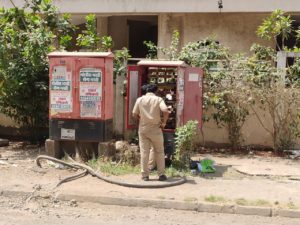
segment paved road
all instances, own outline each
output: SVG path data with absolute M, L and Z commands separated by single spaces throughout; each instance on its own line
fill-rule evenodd
M 183 224 L 196 225 L 200 224 L 203 225 L 261 225 L 269 224 L 276 225 L 300 225 L 300 219 L 282 218 L 276 218 L 252 216 L 248 216 L 225 214 L 217 214 L 201 213 L 189 211 L 156 209 L 150 208 L 111 206 L 88 203 L 78 203 L 74 201 L 61 202 L 54 199 L 42 198 L 7 198 L 0 195 L 0 225 L 51 225 L 77 225 L 81 224 L 94 225 L 122 225 L 126 224 L 131 225 L 179 225 Z

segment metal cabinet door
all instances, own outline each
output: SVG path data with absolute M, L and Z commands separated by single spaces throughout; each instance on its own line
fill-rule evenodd
M 141 93 L 140 89 L 141 85 L 141 74 L 139 66 L 131 65 L 132 66 L 128 66 L 127 79 L 127 92 L 125 108 L 125 115 L 126 129 L 132 129 L 137 128 L 137 126 L 136 122 L 132 116 L 132 111 L 135 103 L 137 99 L 140 95 Z
M 76 118 L 85 119 L 104 119 L 105 117 L 104 112 L 105 114 L 104 106 L 105 108 L 105 95 L 114 93 L 105 93 L 105 79 L 103 79 L 105 75 L 105 67 L 103 58 L 89 58 L 83 57 L 75 59 L 75 72 L 76 70 L 75 78 L 76 76 L 75 91 L 76 94 L 75 99 L 75 110 L 77 113 Z
M 203 102 L 203 69 L 199 68 L 189 67 L 187 67 L 185 71 L 184 80 L 184 97 L 183 118 L 184 125 L 187 121 L 192 120 L 197 120 L 200 128 L 202 125 Z
M 50 57 L 49 82 L 49 118 L 72 118 L 76 115 L 76 111 L 74 106 L 74 102 L 73 102 L 75 94 L 74 89 L 75 83 L 76 81 L 73 75 L 74 71 L 74 61 L 72 57 Z

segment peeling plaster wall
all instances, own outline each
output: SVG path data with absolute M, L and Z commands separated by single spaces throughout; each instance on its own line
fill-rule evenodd
M 170 45 L 172 32 L 176 29 L 181 33 L 181 46 L 191 41 L 197 41 L 210 36 L 215 36 L 220 43 L 230 48 L 234 52 L 249 52 L 250 47 L 254 42 L 273 46 L 273 43 L 262 40 L 256 36 L 256 29 L 269 14 L 247 13 L 248 14 L 236 13 L 206 13 L 202 14 L 159 14 L 159 38 L 158 45 L 165 47 Z

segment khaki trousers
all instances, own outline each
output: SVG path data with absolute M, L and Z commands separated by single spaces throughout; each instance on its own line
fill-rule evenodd
M 148 167 L 149 159 L 150 149 L 153 148 L 154 154 L 155 162 L 157 166 L 157 171 L 159 176 L 164 174 L 165 172 L 165 163 L 164 148 L 164 144 L 162 130 L 159 128 L 154 128 L 156 129 L 152 129 L 147 132 L 143 131 L 144 132 L 139 132 L 139 142 L 141 157 L 141 168 L 142 176 L 144 177 L 149 176 L 149 165 Z

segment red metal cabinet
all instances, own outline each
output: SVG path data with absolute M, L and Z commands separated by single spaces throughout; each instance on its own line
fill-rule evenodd
M 174 71 L 172 75 L 176 76 L 176 82 L 173 89 L 176 94 L 176 99 L 175 104 L 176 110 L 175 114 L 176 118 L 176 126 L 170 129 L 165 129 L 170 131 L 176 129 L 176 127 L 183 125 L 190 120 L 197 120 L 200 128 L 202 125 L 202 103 L 203 93 L 202 89 L 203 81 L 203 69 L 199 68 L 189 67 L 182 61 L 156 61 L 142 60 L 136 65 L 132 65 L 128 66 L 127 81 L 127 91 L 125 111 L 126 128 L 129 129 L 136 128 L 136 124 L 132 117 L 132 110 L 136 100 L 141 94 L 141 86 L 149 82 L 149 76 L 151 76 L 151 70 L 157 70 L 158 79 L 168 79 L 168 71 Z M 168 85 L 172 88 L 172 83 Z M 167 103 L 169 100 L 164 99 Z M 159 83 L 157 88 L 160 88 Z
M 50 139 L 59 140 L 98 141 L 103 141 L 110 137 L 112 132 L 113 106 L 113 53 L 69 52 L 55 52 L 48 55 L 50 64 L 49 77 L 49 113 Z

